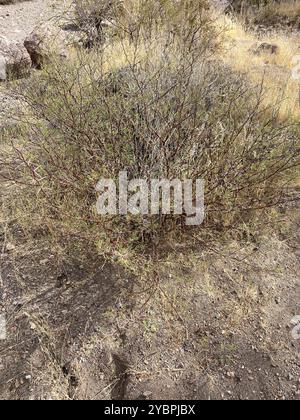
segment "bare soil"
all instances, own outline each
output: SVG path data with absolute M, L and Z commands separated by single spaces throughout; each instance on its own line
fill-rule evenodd
M 291 230 L 263 237 L 251 238 L 242 242 L 231 241 L 225 245 L 198 245 L 187 251 L 179 243 L 177 252 L 166 257 L 165 268 L 158 282 L 143 284 L 118 265 L 106 262 L 95 253 L 74 258 L 64 254 L 63 259 L 49 245 L 47 238 L 39 238 L 34 242 L 16 230 L 13 237 L 3 225 L 1 245 L 2 310 L 8 319 L 8 339 L 0 343 L 0 399 L 248 399 L 300 399 L 300 342 L 292 338 L 292 318 L 300 313 L 300 290 L 299 209 L 284 210 L 284 217 L 289 219 Z M 299 199 L 299 192 L 293 195 Z

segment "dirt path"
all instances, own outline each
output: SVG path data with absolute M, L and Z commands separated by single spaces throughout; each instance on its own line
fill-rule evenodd
M 0 5 L 0 36 L 3 36 L 12 41 L 23 42 L 26 37 L 41 20 L 47 19 L 55 15 L 58 11 L 61 3 L 56 0 L 32 0 L 10 5 Z
M 44 21 L 51 19 L 55 20 L 62 16 L 63 10 L 67 8 L 69 3 L 68 0 L 31 0 L 27 1 L 22 1 L 18 3 L 7 5 L 0 5 L 0 37 L 3 36 L 9 41 L 23 44 L 25 39 L 33 30 L 37 25 Z M 15 98 L 11 97 L 6 85 L 4 83 L 0 83 L 0 128 L 10 125 L 11 118 L 10 115 L 13 110 L 17 106 L 18 102 Z

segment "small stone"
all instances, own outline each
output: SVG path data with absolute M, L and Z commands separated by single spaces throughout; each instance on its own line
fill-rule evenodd
M 15 250 L 15 245 L 11 244 L 13 243 L 8 243 L 6 246 L 6 250 L 9 252 Z
M 145 398 L 149 398 L 154 394 L 150 391 L 146 391 L 144 392 L 143 392 L 142 396 Z
M 0 72 L 0 81 L 4 81 L 10 79 L 16 79 L 28 76 L 30 71 L 31 65 L 31 60 L 26 50 L 22 44 L 18 43 L 12 42 L 0 35 L 0 65 L 1 63 Z
M 265 43 L 257 44 L 251 49 L 250 50 L 254 55 L 258 55 L 259 56 L 263 54 L 275 55 L 278 54 L 279 50 L 279 49 L 278 45 L 266 43 L 264 42 Z

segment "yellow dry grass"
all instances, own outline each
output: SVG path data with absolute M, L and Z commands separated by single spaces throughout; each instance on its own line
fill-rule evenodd
M 280 116 L 284 119 L 288 117 L 296 118 L 300 118 L 300 105 L 299 100 L 300 84 L 300 80 L 296 80 L 293 76 L 293 70 L 295 67 L 295 57 L 300 56 L 300 35 L 279 33 L 273 32 L 267 35 L 258 37 L 255 33 L 245 30 L 242 24 L 226 16 L 219 17 L 219 25 L 225 29 L 225 42 L 222 57 L 224 61 L 236 70 L 246 74 L 253 82 L 259 84 L 264 80 L 266 90 L 265 99 L 267 105 L 272 105 L 281 100 Z M 259 55 L 254 54 L 252 50 L 262 42 L 278 45 L 278 50 L 277 54 L 264 53 Z M 300 57 L 297 62 L 300 63 Z
M 293 17 L 300 14 L 300 4 L 299 0 L 289 0 L 281 3 L 277 3 L 272 5 L 274 12 L 278 13 L 279 15 Z
M 300 4 L 299 0 L 287 0 L 285 1 L 277 2 L 273 1 L 272 3 L 265 6 L 260 9 L 258 13 L 261 17 L 270 18 L 272 19 L 272 17 L 277 16 L 283 18 L 294 19 L 300 16 Z

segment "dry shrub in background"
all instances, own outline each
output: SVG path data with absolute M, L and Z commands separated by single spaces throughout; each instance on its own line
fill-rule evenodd
M 43 226 L 54 235 L 85 237 L 94 242 L 103 241 L 120 246 L 160 240 L 184 230 L 184 216 L 119 217 L 115 216 L 100 217 L 95 210 L 97 197 L 95 187 L 100 178 L 117 178 L 120 171 L 127 170 L 131 178 L 205 179 L 206 221 L 204 226 L 193 229 L 219 229 L 228 228 L 250 218 L 255 211 L 275 205 L 282 199 L 282 193 L 288 181 L 296 176 L 299 163 L 299 137 L 296 126 L 277 121 L 277 104 L 270 109 L 263 106 L 264 86 L 251 86 L 242 75 L 233 72 L 212 56 L 214 33 L 213 26 L 209 27 L 206 12 L 201 25 L 199 9 L 194 7 L 197 2 L 180 2 L 193 8 L 183 15 L 189 17 L 190 23 L 184 26 L 174 24 L 170 34 L 170 20 L 144 20 L 144 9 L 131 18 L 129 26 L 119 26 L 114 37 L 114 42 L 89 51 L 80 51 L 74 60 L 67 63 L 51 63 L 38 77 L 23 83 L 18 90 L 26 105 L 20 118 L 22 122 L 15 136 L 11 135 L 0 161 L 3 168 L 2 178 L 11 188 L 11 207 L 22 226 Z M 132 18 L 136 24 L 134 34 L 127 28 L 132 26 Z M 163 2 L 153 1 L 153 8 Z M 190 13 L 192 9 L 196 13 L 194 18 Z
M 209 4 L 208 0 L 97 0 L 76 0 L 75 5 L 75 13 L 69 17 L 74 25 L 80 28 L 86 35 L 85 46 L 92 47 L 105 41 L 109 35 L 110 38 L 119 37 L 129 37 L 132 42 L 136 40 L 140 41 L 142 37 L 149 39 L 164 34 L 171 36 L 191 39 L 193 35 L 196 39 L 201 33 L 201 40 L 204 31 L 213 31 L 209 27 L 211 20 L 209 12 Z
M 72 23 L 86 35 L 85 46 L 90 47 L 105 40 L 105 33 L 104 29 L 110 24 L 113 24 L 115 16 L 119 15 L 123 9 L 123 5 L 122 1 L 116 0 L 101 0 L 97 1 L 93 0 L 76 0 L 74 12 L 71 16 Z
M 267 27 L 276 27 L 280 29 L 289 28 L 298 30 L 300 26 L 300 5 L 299 0 L 231 0 L 228 10 L 232 10 L 242 16 L 247 24 L 264 26 Z
M 254 24 L 270 26 L 275 27 L 281 28 L 287 27 L 293 29 L 299 30 L 300 26 L 300 5 L 299 0 L 284 0 L 275 2 L 273 1 L 268 3 L 259 9 L 258 13 L 251 17 Z

